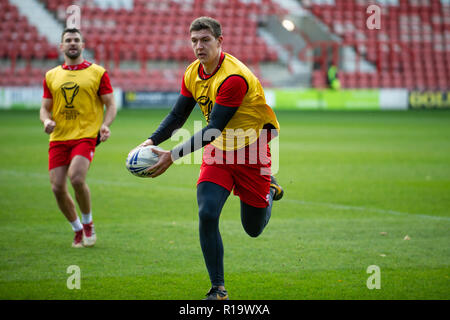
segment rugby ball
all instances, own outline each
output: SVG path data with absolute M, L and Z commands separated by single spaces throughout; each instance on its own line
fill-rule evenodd
M 147 171 L 147 169 L 157 163 L 159 159 L 159 156 L 151 150 L 157 149 L 155 150 L 164 150 L 157 146 L 149 145 L 150 146 L 139 147 L 131 150 L 127 157 L 126 162 L 126 167 L 129 172 L 136 176 L 141 177 L 146 177 L 152 173 Z

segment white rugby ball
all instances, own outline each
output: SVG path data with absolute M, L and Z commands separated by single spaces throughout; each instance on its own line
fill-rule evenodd
M 152 172 L 145 171 L 150 167 L 157 163 L 159 159 L 158 155 L 152 151 L 153 149 L 160 150 L 164 150 L 157 146 L 150 145 L 150 146 L 141 147 L 131 150 L 127 157 L 126 162 L 126 166 L 129 172 L 136 176 L 141 177 L 146 177 L 152 173 Z

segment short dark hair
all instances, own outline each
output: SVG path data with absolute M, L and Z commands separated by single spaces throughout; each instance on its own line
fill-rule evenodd
M 83 43 L 84 41 L 84 39 L 82 34 L 80 30 L 76 28 L 65 28 L 61 36 L 61 42 L 63 42 L 64 35 L 67 33 L 76 33 L 80 34 L 80 36 Z
M 209 30 L 215 38 L 217 38 L 222 35 L 222 28 L 220 23 L 216 20 L 210 17 L 203 16 L 196 19 L 192 22 L 190 28 L 189 32 L 195 31 L 199 31 L 205 29 Z

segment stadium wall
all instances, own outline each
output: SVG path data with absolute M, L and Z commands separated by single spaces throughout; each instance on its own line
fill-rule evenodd
M 404 110 L 408 109 L 408 91 L 404 89 L 370 89 L 348 90 L 330 90 L 326 89 L 322 90 L 313 89 L 297 90 L 276 89 L 266 92 L 268 103 L 276 109 L 323 110 Z

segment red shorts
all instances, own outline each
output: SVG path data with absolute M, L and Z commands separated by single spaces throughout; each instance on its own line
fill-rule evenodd
M 217 150 L 214 146 L 208 145 L 204 148 L 203 161 L 200 170 L 200 175 L 197 184 L 205 181 L 212 182 L 221 186 L 239 196 L 240 200 L 249 205 L 260 208 L 264 208 L 269 205 L 271 164 L 270 157 L 270 147 L 266 144 L 267 148 L 264 152 L 264 156 L 257 159 L 256 163 L 249 162 L 241 163 L 237 162 L 225 161 L 226 153 L 224 152 L 224 161 L 215 162 L 211 160 Z M 248 160 L 248 151 L 247 149 L 245 158 Z M 237 151 L 230 151 L 233 153 L 237 154 Z M 233 158 L 237 160 L 237 155 Z
M 69 165 L 71 161 L 76 155 L 80 155 L 86 158 L 91 162 L 93 158 L 95 150 L 96 144 L 96 138 L 84 138 L 79 140 L 57 141 L 51 141 L 49 147 L 49 170 L 60 166 L 64 166 Z

